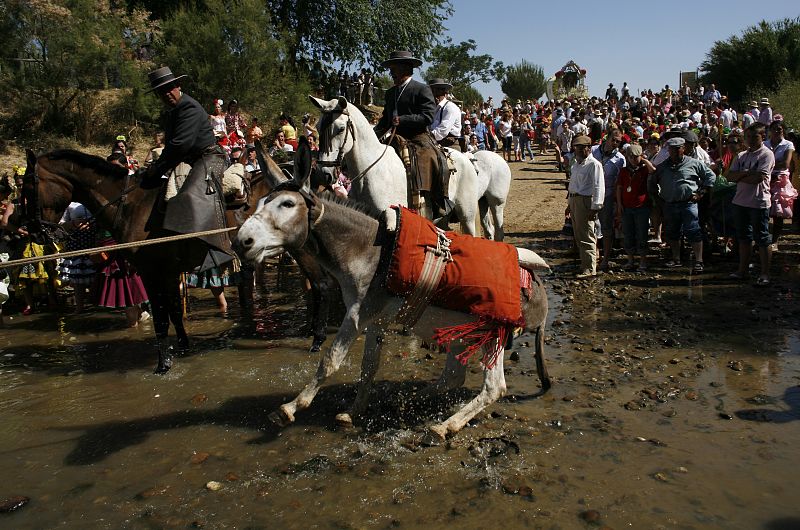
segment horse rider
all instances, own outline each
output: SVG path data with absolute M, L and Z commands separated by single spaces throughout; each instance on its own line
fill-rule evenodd
M 446 160 L 429 130 L 437 108 L 431 89 L 427 84 L 417 81 L 412 78 L 414 68 L 420 66 L 423 62 L 408 51 L 393 51 L 389 59 L 381 63 L 382 67 L 389 69 L 394 85 L 387 90 L 382 116 L 374 129 L 379 139 L 389 134 L 394 129 L 396 134 L 406 140 L 412 153 L 411 158 L 416 160 L 416 175 L 411 175 L 410 179 L 411 198 L 410 205 L 427 206 L 431 208 L 434 217 L 446 217 L 451 213 L 453 204 L 447 197 L 447 186 L 449 179 L 449 172 Z
M 197 101 L 181 90 L 181 81 L 186 75 L 175 76 L 169 67 L 161 67 L 149 73 L 150 91 L 155 92 L 169 109 L 165 127 L 165 146 L 159 158 L 143 172 L 140 186 L 147 189 L 162 186 L 167 180 L 162 178 L 182 162 L 189 163 L 191 170 L 177 194 L 165 203 L 162 196 L 157 202 L 147 224 L 151 234 L 166 235 L 162 232 L 188 233 L 226 228 L 224 199 L 222 195 L 222 174 L 227 166 L 226 153 L 217 143 L 207 113 Z M 223 233 L 190 240 L 188 260 L 198 262 L 201 271 L 230 262 L 233 258 L 229 237 Z
M 430 129 L 432 135 L 439 145 L 457 150 L 462 151 L 461 144 L 462 137 L 461 128 L 461 111 L 457 104 L 449 99 L 447 95 L 452 88 L 452 84 L 448 83 L 443 79 L 439 78 L 435 78 L 428 81 L 428 85 L 431 89 L 434 97 L 437 103 L 437 108 Z

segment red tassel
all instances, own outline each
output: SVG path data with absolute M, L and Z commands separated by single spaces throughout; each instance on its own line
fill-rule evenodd
M 469 360 L 479 349 L 484 348 L 484 354 L 481 361 L 488 370 L 494 367 L 500 354 L 504 351 L 508 330 L 506 325 L 496 323 L 486 317 L 482 317 L 476 321 L 454 326 L 436 329 L 433 337 L 439 345 L 444 345 L 449 353 L 451 341 L 458 340 L 469 343 L 468 347 L 456 357 L 465 366 Z

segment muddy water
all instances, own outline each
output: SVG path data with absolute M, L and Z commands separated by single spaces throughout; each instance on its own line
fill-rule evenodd
M 208 295 L 198 294 L 188 326 L 195 346 L 165 378 L 150 373 L 154 364 L 149 329 L 124 330 L 122 315 L 16 317 L 1 331 L 0 354 L 0 499 L 24 494 L 31 502 L 13 514 L 0 514 L 0 526 L 11 528 L 285 528 L 490 527 L 575 528 L 606 525 L 611 528 L 787 528 L 798 522 L 796 478 L 800 454 L 800 346 L 796 293 L 790 284 L 772 287 L 767 296 L 742 296 L 722 282 L 653 274 L 635 277 L 619 275 L 578 283 L 566 280 L 562 266 L 548 280 L 551 308 L 546 351 L 555 387 L 542 398 L 524 399 L 539 390 L 531 349 L 518 342 L 519 360 L 505 364 L 511 399 L 495 405 L 441 447 L 422 447 L 419 435 L 429 421 L 446 417 L 480 386 L 480 374 L 474 366 L 465 388 L 426 404 L 414 395 L 439 373 L 444 360 L 409 337 L 395 337 L 387 344 L 373 403 L 360 429 L 336 430 L 332 418 L 354 397 L 360 354 L 353 355 L 293 426 L 279 431 L 268 422 L 267 413 L 292 397 L 313 374 L 318 360 L 306 352 L 299 278 L 267 276 L 268 290 L 260 294 L 255 322 L 217 317 Z M 220 483 L 216 492 L 206 488 L 210 480 Z

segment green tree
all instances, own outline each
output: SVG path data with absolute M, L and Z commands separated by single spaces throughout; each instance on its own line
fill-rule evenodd
M 740 103 L 751 94 L 763 91 L 774 91 L 784 80 L 800 78 L 800 18 L 769 23 L 764 20 L 757 25 L 748 28 L 739 36 L 733 36 L 724 41 L 716 41 L 700 67 L 705 72 L 702 77 L 703 83 L 715 83 L 721 92 L 727 95 L 732 102 Z
M 542 67 L 538 65 L 523 60 L 519 63 L 506 68 L 504 77 L 501 81 L 501 87 L 505 95 L 513 101 L 519 99 L 537 99 L 546 91 L 546 81 Z
M 796 78 L 785 81 L 775 90 L 764 94 L 769 98 L 772 107 L 776 113 L 782 114 L 787 129 L 792 128 L 796 130 L 800 129 L 800 78 Z
M 247 112 L 274 121 L 282 111 L 295 116 L 308 109 L 307 96 L 311 91 L 307 78 L 285 69 L 282 60 L 286 52 L 280 42 L 273 37 L 269 11 L 262 0 L 205 0 L 202 10 L 190 5 L 174 11 L 162 24 L 164 36 L 158 56 L 164 64 L 169 64 L 174 73 L 188 75 L 191 79 L 186 85 L 187 92 L 210 110 L 212 99 L 219 98 L 225 100 L 238 99 L 241 108 Z
M 427 79 L 435 77 L 442 77 L 454 85 L 454 92 L 470 87 L 478 81 L 485 82 L 502 79 L 505 72 L 504 64 L 500 61 L 493 61 L 492 56 L 487 54 L 479 55 L 472 55 L 478 45 L 471 39 L 454 45 L 449 37 L 444 44 L 434 46 L 426 58 L 431 64 L 423 76 Z
M 276 37 L 280 37 L 286 44 L 286 55 L 290 65 L 298 65 L 311 60 L 319 60 L 326 63 L 340 62 L 346 64 L 377 65 L 396 49 L 407 49 L 423 54 L 429 50 L 444 30 L 443 24 L 452 12 L 449 0 L 405 0 L 401 2 L 394 0 L 265 0 L 274 21 Z
M 456 89 L 455 87 L 453 90 L 453 96 L 462 102 L 461 109 L 465 110 L 483 102 L 483 96 L 478 90 L 471 86 L 468 86 Z
M 147 20 L 147 13 L 114 8 L 108 0 L 42 0 L 38 1 L 8 0 L 2 9 L 4 31 L 0 41 L 4 51 L 0 69 L 0 91 L 5 93 L 13 113 L 6 125 L 25 130 L 43 129 L 56 133 L 75 135 L 86 142 L 99 120 L 92 112 L 96 110 L 101 91 L 111 87 L 132 86 L 140 75 L 141 62 L 135 60 L 143 34 L 151 34 L 154 30 Z

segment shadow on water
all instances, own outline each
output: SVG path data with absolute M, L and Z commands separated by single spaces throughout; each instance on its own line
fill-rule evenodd
M 251 444 L 266 444 L 276 439 L 282 430 L 268 419 L 268 415 L 282 404 L 291 400 L 294 396 L 289 394 L 273 394 L 259 396 L 233 398 L 213 410 L 186 410 L 136 420 L 66 427 L 57 429 L 61 431 L 86 431 L 77 438 L 77 446 L 65 456 L 64 464 L 73 466 L 88 465 L 102 461 L 110 455 L 146 441 L 152 433 L 201 425 L 216 425 L 258 431 L 261 435 L 247 442 Z M 417 428 L 435 418 L 444 418 L 455 404 L 473 398 L 474 392 L 464 388 L 458 389 L 432 399 L 421 399 L 417 395 L 427 384 L 418 382 L 378 381 L 373 388 L 373 399 L 359 425 L 367 432 L 377 432 L 399 428 Z M 344 403 L 351 403 L 355 396 L 356 388 L 354 384 L 335 384 L 322 388 L 311 407 L 299 413 L 292 427 L 316 426 L 333 430 L 335 414 L 342 411 Z
M 784 518 L 776 519 L 769 522 L 764 526 L 764 530 L 796 530 L 800 529 L 800 518 L 796 517 L 786 517 Z
M 736 411 L 735 414 L 739 419 L 756 422 L 762 422 L 785 423 L 800 420 L 800 386 L 794 386 L 789 388 L 785 391 L 782 399 L 789 408 L 788 410 L 764 409 L 747 409 Z M 799 524 L 793 528 L 800 528 Z

